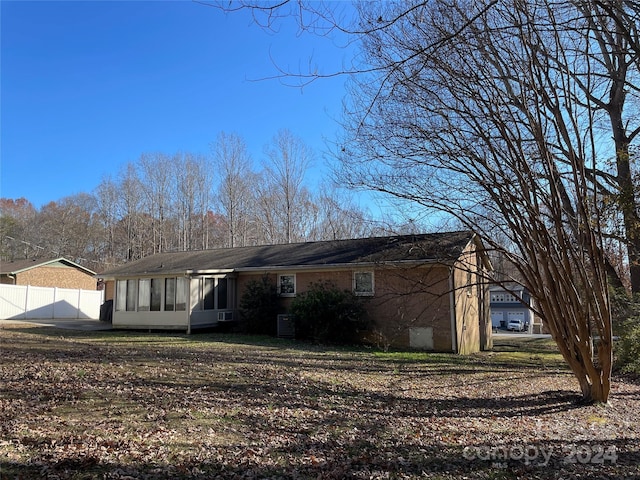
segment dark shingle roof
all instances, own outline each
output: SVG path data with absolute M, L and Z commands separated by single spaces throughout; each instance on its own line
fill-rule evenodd
M 473 237 L 473 233 L 465 231 L 434 234 L 411 235 L 287 244 L 214 249 L 198 251 L 162 253 L 147 257 L 104 272 L 101 276 L 108 277 L 224 270 L 240 271 L 270 269 L 276 267 L 325 267 L 337 265 L 410 261 L 449 262 L 456 259 Z
M 79 269 L 90 275 L 95 275 L 95 272 L 72 261 L 62 257 L 57 258 L 35 259 L 22 259 L 0 262 L 0 274 L 14 274 L 34 268 L 42 266 L 57 264 L 62 264 Z

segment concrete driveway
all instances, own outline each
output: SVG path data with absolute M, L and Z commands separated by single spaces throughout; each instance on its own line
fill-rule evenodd
M 98 320 L 88 319 L 39 319 L 17 320 L 9 319 L 11 320 L 0 320 L 0 328 L 5 325 L 14 325 L 18 324 L 33 325 L 63 329 L 72 330 L 97 331 L 107 330 L 111 330 L 112 326 L 110 323 L 102 322 Z
M 501 330 L 496 333 L 493 333 L 492 336 L 494 339 L 497 338 L 551 338 L 551 334 L 532 334 L 525 332 L 509 332 Z

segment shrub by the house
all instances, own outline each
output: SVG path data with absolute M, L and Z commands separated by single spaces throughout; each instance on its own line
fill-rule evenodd
M 297 338 L 323 343 L 351 343 L 359 340 L 359 334 L 368 328 L 368 322 L 365 309 L 360 298 L 349 291 L 339 289 L 332 282 L 317 282 L 310 285 L 308 290 L 298 294 L 291 304 L 290 311 L 293 316 Z
M 277 316 L 279 309 L 277 287 L 269 277 L 265 276 L 257 280 L 252 280 L 246 284 L 246 288 L 240 300 L 239 306 L 244 327 L 247 333 L 254 334 L 276 335 L 277 331 Z

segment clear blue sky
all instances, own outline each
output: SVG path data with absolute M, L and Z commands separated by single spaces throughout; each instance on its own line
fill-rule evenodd
M 296 36 L 293 27 L 271 36 L 251 23 L 248 13 L 225 14 L 217 9 L 188 1 L 101 2 L 85 1 L 58 2 L 1 1 L 1 144 L 0 197 L 27 198 L 37 207 L 69 195 L 92 191 L 106 174 L 115 176 L 123 165 L 146 152 L 210 154 L 210 145 L 221 131 L 237 133 L 245 139 L 255 160 L 261 159 L 263 147 L 281 127 L 289 129 L 322 156 L 325 137 L 333 138 L 340 127 L 334 120 L 340 117 L 345 78 L 318 81 L 300 91 L 275 80 L 251 81 L 275 74 L 274 62 L 291 69 L 306 68 L 310 57 L 326 73 L 350 61 L 350 52 L 319 38 Z

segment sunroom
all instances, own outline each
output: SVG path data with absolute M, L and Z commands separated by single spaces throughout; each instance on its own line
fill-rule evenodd
M 116 279 L 114 301 L 113 324 L 114 328 L 136 329 L 183 329 L 190 333 L 192 329 L 212 327 L 222 322 L 233 321 L 236 299 L 235 292 L 236 288 L 235 275 L 231 273 L 222 274 L 206 275 L 161 276 Z

